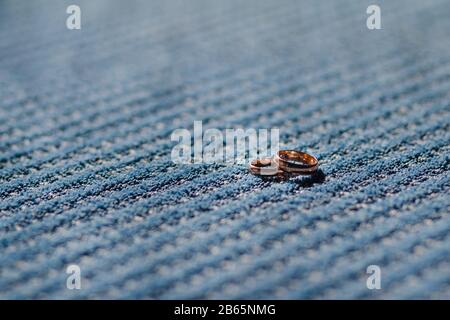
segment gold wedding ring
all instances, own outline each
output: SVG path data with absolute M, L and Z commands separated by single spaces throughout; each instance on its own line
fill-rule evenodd
M 286 172 L 297 174 L 312 174 L 317 170 L 318 166 L 318 162 L 317 158 L 307 153 L 299 151 L 293 150 L 281 150 L 277 152 L 274 158 L 275 163 L 276 162 L 280 169 Z

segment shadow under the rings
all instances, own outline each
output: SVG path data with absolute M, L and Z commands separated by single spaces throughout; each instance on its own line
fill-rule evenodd
M 325 173 L 319 168 L 316 172 L 311 175 L 306 176 L 304 175 L 291 175 L 287 173 L 279 176 L 274 176 L 270 177 L 266 176 L 260 176 L 263 180 L 267 181 L 280 182 L 290 181 L 297 184 L 302 187 L 306 188 L 311 187 L 316 184 L 320 184 L 324 182 L 326 178 Z

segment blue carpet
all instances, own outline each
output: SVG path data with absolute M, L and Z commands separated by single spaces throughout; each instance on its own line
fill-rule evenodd
M 450 2 L 446 0 L 418 1 L 376 1 L 381 8 L 382 30 L 367 30 L 366 9 L 373 1 L 209 1 L 205 0 L 185 1 L 0 1 L 0 11 L 0 298 L 309 298 L 319 299 L 348 298 L 450 298 L 450 180 L 449 173 L 450 129 Z M 279 128 L 281 146 L 313 152 L 320 159 L 323 178 L 297 178 L 286 181 L 263 181 L 238 165 L 174 165 L 170 160 L 172 130 L 192 127 L 195 120 L 202 120 L 205 128 Z M 75 2 L 82 8 L 82 30 L 66 29 L 66 7 Z M 70 263 L 81 266 L 82 290 L 67 290 L 65 269 Z M 373 263 L 381 268 L 381 290 L 366 289 L 366 268 Z

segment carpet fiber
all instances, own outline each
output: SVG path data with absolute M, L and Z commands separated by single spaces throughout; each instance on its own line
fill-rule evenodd
M 73 1 L 1 1 L 0 13 L 0 298 L 324 298 L 450 298 L 449 130 L 450 116 L 450 2 L 445 0 L 419 1 L 376 1 L 381 9 L 381 31 L 366 28 L 368 1 L 206 1 L 76 1 L 81 8 L 81 30 L 66 29 L 66 9 Z M 215 164 L 177 165 L 171 162 L 171 133 L 178 128 L 191 129 L 198 119 L 207 128 L 280 128 L 280 146 L 313 152 L 320 160 L 321 176 L 268 182 L 250 174 L 244 166 Z M 66 289 L 66 267 L 75 263 L 81 268 L 82 290 Z M 381 270 L 381 290 L 369 290 L 366 285 L 368 265 L 378 265 Z

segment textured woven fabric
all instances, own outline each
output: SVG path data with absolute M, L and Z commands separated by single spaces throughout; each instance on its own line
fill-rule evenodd
M 428 298 L 450 298 L 449 132 L 450 112 L 450 1 L 376 1 L 381 8 L 382 30 L 368 30 L 366 24 L 368 1 L 206 1 L 75 1 L 81 8 L 81 30 L 66 29 L 66 9 L 73 1 L 0 1 L 0 298 Z M 286 181 L 266 181 L 250 174 L 245 167 L 214 164 L 176 165 L 171 162 L 171 132 L 178 128 L 192 129 L 194 120 L 202 120 L 205 128 L 280 128 L 280 146 L 312 152 L 321 160 L 322 178 L 300 177 Z M 66 268 L 70 263 L 81 266 L 82 290 L 66 289 Z M 381 290 L 368 290 L 366 267 L 373 264 L 381 268 Z

